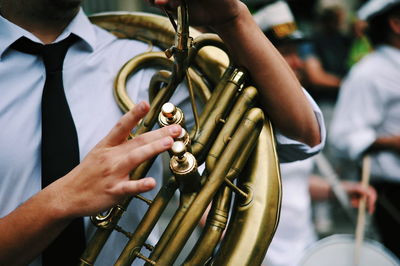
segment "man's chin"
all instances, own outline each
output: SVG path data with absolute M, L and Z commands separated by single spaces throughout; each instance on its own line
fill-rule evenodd
M 43 10 L 46 15 L 44 15 L 48 18 L 46 19 L 55 21 L 60 20 L 68 20 L 73 18 L 77 13 L 78 12 L 82 2 L 84 1 L 80 0 L 47 0 L 47 7 Z
M 49 4 L 57 8 L 68 10 L 75 9 L 79 8 L 83 1 L 84 0 L 48 0 Z

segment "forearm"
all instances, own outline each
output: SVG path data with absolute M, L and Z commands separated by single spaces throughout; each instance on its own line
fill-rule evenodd
M 248 70 L 260 93 L 262 106 L 275 126 L 285 135 L 292 138 L 313 146 L 320 142 L 320 137 L 318 123 L 311 107 L 301 88 L 300 84 L 292 71 L 285 61 L 255 23 L 251 15 L 246 6 L 242 3 L 240 11 L 236 17 L 227 23 L 219 25 L 214 27 L 215 30 L 224 41 L 236 61 Z
M 309 181 L 309 187 L 310 195 L 312 200 L 321 201 L 327 200 L 331 197 L 332 193 L 331 185 L 325 180 L 322 178 L 318 176 L 310 176 Z
M 50 189 L 40 192 L 28 200 L 8 215 L 0 219 L 0 265 L 26 265 L 40 254 L 49 244 L 69 223 L 70 219 L 62 218 L 62 209 L 59 209 L 56 203 L 53 199 L 56 198 L 56 194 Z
M 387 150 L 385 151 L 389 151 L 400 152 L 400 137 L 398 136 L 390 136 L 386 137 L 380 137 L 376 139 L 368 149 L 367 152 L 382 151 Z
M 8 215 L 0 219 L 0 265 L 25 265 L 47 247 L 74 218 L 93 215 L 106 210 L 117 204 L 127 197 L 148 191 L 156 186 L 154 178 L 143 178 L 139 180 L 130 180 L 129 173 L 143 162 L 171 148 L 173 143 L 173 139 L 181 134 L 181 128 L 177 125 L 173 125 L 142 134 L 132 139 L 127 141 L 130 132 L 151 108 L 147 103 L 142 102 L 135 106 L 132 110 L 125 114 L 106 136 L 91 150 L 81 163 L 64 176 L 47 186 Z
M 336 76 L 326 72 L 325 71 L 322 67 L 318 60 L 315 58 L 310 58 L 305 61 L 305 66 L 306 74 L 308 78 L 312 85 L 325 87 L 336 88 L 336 89 L 340 86 L 341 80 L 340 78 Z

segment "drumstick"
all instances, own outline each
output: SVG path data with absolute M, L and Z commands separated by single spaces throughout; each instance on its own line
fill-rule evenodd
M 355 266 L 358 266 L 360 261 L 360 252 L 364 236 L 365 223 L 366 209 L 366 197 L 367 196 L 363 195 L 360 200 L 358 211 L 357 223 L 356 227 L 355 238 L 354 263 Z M 367 154 L 363 157 L 362 168 L 362 176 L 361 185 L 363 188 L 367 188 L 369 183 L 370 171 L 370 158 Z
M 338 176 L 330 163 L 322 153 L 320 153 L 315 157 L 316 165 L 322 176 L 327 182 L 331 185 L 332 191 L 339 203 L 353 224 L 355 224 L 355 216 L 350 206 L 350 202 L 349 197 L 347 193 L 342 186 L 340 182 L 340 178 Z

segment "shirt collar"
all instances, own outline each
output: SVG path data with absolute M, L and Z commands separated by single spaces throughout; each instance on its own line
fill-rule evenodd
M 81 8 L 77 15 L 66 28 L 62 34 L 58 37 L 56 41 L 59 41 L 64 39 L 70 35 L 72 33 L 76 35 L 82 39 L 86 44 L 88 49 L 92 52 L 95 48 L 96 40 L 96 35 L 95 30 L 92 23 L 90 22 L 88 18 L 84 13 L 82 9 Z
M 88 50 L 93 51 L 95 47 L 96 37 L 95 31 L 93 26 L 87 17 L 81 8 L 78 13 L 68 26 L 67 26 L 63 32 L 55 41 L 56 42 L 63 40 L 67 37 L 72 33 L 76 35 L 82 39 L 85 43 Z M 28 31 L 16 25 L 4 18 L 5 17 L 0 16 L 0 58 L 2 57 L 4 52 L 8 49 L 8 47 L 18 39 L 24 36 L 33 41 L 41 43 L 41 41 L 34 35 Z

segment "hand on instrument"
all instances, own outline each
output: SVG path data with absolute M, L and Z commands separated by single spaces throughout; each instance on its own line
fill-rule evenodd
M 242 6 L 245 5 L 239 1 L 235 0 L 187 0 L 188 5 L 190 14 L 190 23 L 194 25 L 205 25 L 211 27 L 224 24 L 229 22 L 238 16 Z M 179 4 L 180 0 L 147 0 L 152 4 L 169 9 L 174 11 Z
M 366 197 L 367 203 L 367 207 L 370 214 L 372 214 L 375 210 L 375 204 L 377 197 L 377 193 L 375 189 L 371 186 L 369 186 L 366 188 L 362 187 L 361 183 L 357 182 L 343 181 L 341 183 L 344 189 L 350 197 L 351 203 L 353 207 L 359 207 L 360 199 L 364 196 Z
M 253 83 L 259 91 L 261 107 L 269 116 L 269 118 L 274 125 L 283 135 L 313 147 L 319 144 L 323 141 L 321 133 L 323 127 L 317 119 L 312 105 L 303 90 L 295 75 L 281 55 L 269 41 L 254 20 L 245 4 L 238 0 L 186 0 L 189 8 L 189 24 L 210 27 L 224 42 L 235 64 L 247 69 Z M 147 0 L 154 4 L 175 11 L 172 7 L 176 6 L 180 0 Z
M 179 136 L 181 129 L 177 124 L 143 134 L 130 140 L 126 140 L 130 132 L 145 115 L 149 109 L 149 105 L 143 101 L 122 117 L 116 125 L 104 139 L 98 143 L 80 164 L 64 177 L 53 183 L 58 190 L 57 197 L 58 203 L 65 208 L 66 213 L 71 217 L 93 215 L 105 210 L 111 207 L 122 200 L 126 196 L 140 193 L 153 189 L 156 181 L 152 178 L 145 178 L 135 181 L 129 179 L 129 172 L 145 161 L 164 151 L 168 150 L 173 145 L 173 137 Z

